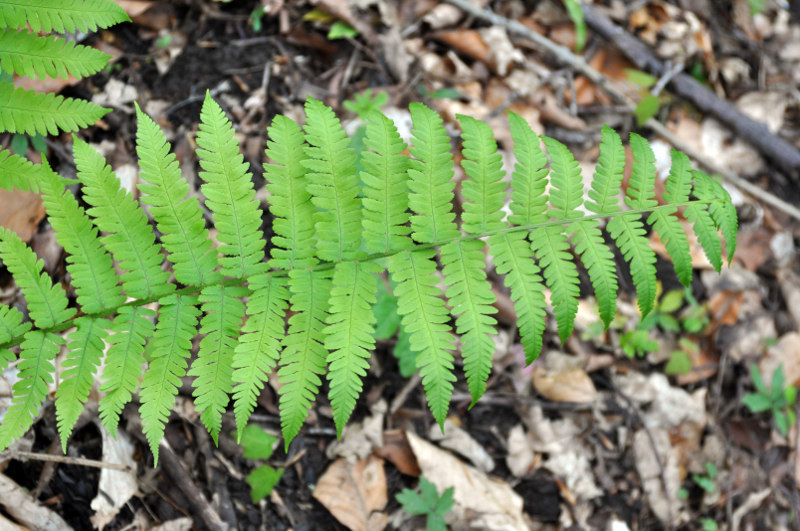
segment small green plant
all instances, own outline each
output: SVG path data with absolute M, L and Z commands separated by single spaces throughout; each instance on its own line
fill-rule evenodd
M 446 531 L 446 525 L 444 517 L 454 504 L 454 487 L 449 487 L 440 496 L 435 485 L 423 477 L 420 477 L 419 486 L 420 492 L 406 488 L 395 497 L 402 505 L 404 510 L 413 515 L 427 515 L 427 531 Z
M 346 38 L 356 38 L 360 32 L 348 24 L 342 21 L 337 21 L 332 24 L 328 33 L 327 38 L 331 40 Z
M 766 7 L 766 0 L 746 0 L 748 5 L 750 9 L 750 15 L 751 17 L 764 11 Z
M 692 481 L 707 494 L 711 494 L 716 490 L 717 468 L 712 462 L 706 462 L 705 467 L 706 471 L 706 475 L 692 474 Z M 701 526 L 704 531 L 716 531 L 719 527 L 717 523 L 713 518 L 706 517 L 702 517 L 698 519 Z M 677 498 L 686 500 L 689 496 L 689 491 L 685 488 L 681 488 L 677 493 Z
M 575 28 L 575 51 L 580 53 L 585 45 L 587 29 L 582 8 L 580 2 L 577 0 L 564 0 L 565 8 L 569 17 L 573 23 Z
M 759 369 L 756 364 L 751 364 L 751 377 L 757 392 L 746 395 L 742 400 L 746 407 L 753 413 L 758 413 L 771 410 L 776 427 L 783 436 L 787 435 L 789 426 L 795 422 L 795 413 L 793 409 L 797 389 L 792 385 L 784 385 L 784 374 L 782 365 L 778 367 L 773 374 L 770 390 L 765 386 Z
M 253 31 L 257 33 L 261 31 L 263 27 L 262 19 L 265 13 L 264 7 L 262 5 L 258 5 L 250 14 L 249 19 L 253 27 Z
M 633 112 L 637 120 L 637 125 L 641 127 L 647 120 L 655 116 L 661 106 L 661 102 L 658 96 L 651 93 L 649 89 L 657 83 L 657 79 L 646 72 L 634 69 L 625 69 L 627 80 L 640 88 L 640 100 Z
M 655 306 L 653 311 L 640 321 L 638 328 L 648 330 L 658 327 L 665 331 L 677 333 L 682 330 L 691 333 L 699 333 L 708 323 L 708 315 L 706 306 L 699 304 L 688 287 L 681 290 L 672 290 L 664 294 Z M 684 304 L 684 298 L 689 305 L 679 315 L 675 315 Z
M 620 338 L 620 347 L 625 355 L 631 358 L 636 356 L 643 357 L 648 352 L 652 352 L 658 350 L 659 346 L 658 342 L 650 338 L 649 330 L 637 328 L 623 334 Z
M 699 350 L 698 345 L 689 338 L 681 337 L 678 343 L 680 348 L 672 351 L 669 359 L 663 371 L 668 375 L 680 375 L 689 373 L 692 368 L 692 355 L 696 355 Z
M 245 458 L 257 460 L 268 460 L 272 455 L 279 438 L 268 433 L 257 425 L 248 424 L 242 432 L 240 441 L 243 447 Z M 246 481 L 251 487 L 251 496 L 253 503 L 256 503 L 271 493 L 284 472 L 283 468 L 274 468 L 266 463 L 254 469 L 247 477 Z
M 372 89 L 367 89 L 361 94 L 354 94 L 352 99 L 343 101 L 343 106 L 347 109 L 357 114 L 361 119 L 366 121 L 372 112 L 379 111 L 385 106 L 388 101 L 388 95 L 384 92 L 376 92 L 373 97 Z

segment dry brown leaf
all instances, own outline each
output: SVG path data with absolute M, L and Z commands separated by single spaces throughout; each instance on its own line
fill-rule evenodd
M 800 385 L 800 333 L 792 331 L 782 336 L 777 343 L 767 349 L 767 355 L 760 360 L 759 364 L 763 380 L 766 386 L 770 387 L 774 373 L 781 365 L 783 368 L 784 380 L 786 384 L 790 384 L 796 386 Z
M 458 426 L 450 419 L 445 419 L 444 434 L 438 425 L 432 425 L 429 431 L 429 438 L 443 447 L 455 452 L 468 459 L 481 471 L 487 473 L 494 469 L 494 461 L 482 445 L 479 443 L 467 432 Z
M 29 241 L 36 230 L 40 221 L 44 218 L 45 212 L 41 198 L 38 194 L 17 190 L 11 191 L 0 189 L 0 225 L 17 233 L 23 241 Z
M 437 489 L 441 492 L 453 486 L 455 504 L 448 516 L 472 529 L 528 531 L 528 527 L 522 515 L 523 499 L 505 482 L 492 479 L 475 468 L 468 465 L 449 453 L 408 431 L 407 437 L 424 476 L 436 485 Z
M 534 386 L 539 393 L 549 400 L 560 402 L 587 403 L 592 402 L 597 396 L 597 391 L 591 379 L 582 367 L 576 365 L 566 366 L 560 363 L 556 366 L 548 363 L 546 367 L 539 366 L 535 367 L 532 374 Z M 548 352 L 548 358 L 552 357 Z
M 397 469 L 404 474 L 412 476 L 417 476 L 421 475 L 421 471 L 409 444 L 404 430 L 391 430 L 383 432 L 383 446 L 375 448 L 374 452 L 377 456 L 385 459 L 394 464 Z
M 387 516 L 381 512 L 385 507 L 388 500 L 383 459 L 371 455 L 366 459 L 351 463 L 344 459 L 338 459 L 331 464 L 319 480 L 312 495 L 343 525 L 354 531 L 380 531 L 386 526 Z
M 137 0 L 114 0 L 117 5 L 118 5 L 132 18 L 140 15 L 149 9 L 153 5 L 153 1 Z
M 437 34 L 436 38 L 469 57 L 482 62 L 488 63 L 490 51 L 489 47 L 477 30 L 462 30 L 460 29 Z

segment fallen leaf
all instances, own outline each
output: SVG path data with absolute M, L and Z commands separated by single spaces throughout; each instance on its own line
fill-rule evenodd
M 367 458 L 351 463 L 341 458 L 334 461 L 320 478 L 312 494 L 340 523 L 352 531 L 380 531 L 386 526 L 387 516 L 381 512 L 385 507 L 388 500 L 383 460 L 373 455 Z
M 365 459 L 372 453 L 373 449 L 383 444 L 383 431 L 384 417 L 387 411 L 388 407 L 384 400 L 380 400 L 371 407 L 371 415 L 360 422 L 347 424 L 344 428 L 340 439 L 329 445 L 326 454 L 329 458 L 343 457 L 352 462 Z
M 116 4 L 120 6 L 131 18 L 133 18 L 145 12 L 153 5 L 153 1 L 137 0 L 114 0 Z
M 115 438 L 101 425 L 99 425 L 103 446 L 102 456 L 103 462 L 125 465 L 129 468 L 125 471 L 106 468 L 101 470 L 97 496 L 92 500 L 90 506 L 96 512 L 90 519 L 95 528 L 102 529 L 115 518 L 121 508 L 125 506 L 129 499 L 138 492 L 138 484 L 136 474 L 137 465 L 133 456 L 135 449 L 128 435 L 122 431 L 118 431 Z
M 383 432 L 383 445 L 374 449 L 374 453 L 379 457 L 383 458 L 394 464 L 399 471 L 404 474 L 417 477 L 421 475 L 421 471 L 409 444 L 404 430 L 391 430 Z
M 432 425 L 429 431 L 429 438 L 443 447 L 453 451 L 468 459 L 481 471 L 487 473 L 494 469 L 495 464 L 492 458 L 481 444 L 474 439 L 464 430 L 458 426 L 449 419 L 445 421 L 444 434 L 438 425 Z
M 458 522 L 462 522 L 474 529 L 527 531 L 529 529 L 522 515 L 523 499 L 505 482 L 492 479 L 477 469 L 466 464 L 448 452 L 424 440 L 411 432 L 407 432 L 407 437 L 424 476 L 436 485 L 438 491 L 443 492 L 446 488 L 454 487 L 454 498 L 456 502 L 449 516 Z
M 560 402 L 587 403 L 594 401 L 597 396 L 597 391 L 591 379 L 581 365 L 584 361 L 574 356 L 561 355 L 558 351 L 550 351 L 545 357 L 545 366 L 535 366 L 532 375 L 534 386 L 539 393 L 549 400 Z
M 23 241 L 30 241 L 38 226 L 45 215 L 45 211 L 42 202 L 41 196 L 27 191 L 0 189 L 0 225 L 17 233 Z
M 685 509 L 683 500 L 678 499 L 677 493 L 681 486 L 681 479 L 677 456 L 670 443 L 666 429 L 653 427 L 648 429 L 643 428 L 636 431 L 633 438 L 633 446 L 637 470 L 641 479 L 641 484 L 646 494 L 647 501 L 653 511 L 665 526 L 673 527 L 688 518 Z
M 760 360 L 759 365 L 764 383 L 767 387 L 771 386 L 772 378 L 775 371 L 781 366 L 783 367 L 784 379 L 785 383 L 796 386 L 800 385 L 800 334 L 794 331 L 781 336 L 777 343 L 767 349 L 767 355 Z

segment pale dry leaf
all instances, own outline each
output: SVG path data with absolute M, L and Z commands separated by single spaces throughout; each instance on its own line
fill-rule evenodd
M 505 29 L 496 25 L 478 30 L 483 41 L 488 47 L 488 58 L 489 62 L 494 68 L 499 76 L 504 77 L 508 74 L 510 66 L 516 62 L 523 63 L 525 58 L 521 51 L 512 44 Z
M 796 386 L 800 385 L 800 333 L 793 331 L 782 336 L 776 344 L 767 349 L 767 355 L 761 358 L 759 366 L 764 384 L 770 389 L 773 376 L 778 367 L 783 367 L 784 385 L 789 384 Z
M 384 418 L 388 408 L 385 400 L 381 399 L 372 406 L 370 415 L 362 421 L 354 423 L 348 423 L 343 429 L 341 438 L 327 447 L 326 454 L 329 458 L 343 457 L 352 462 L 365 459 L 372 453 L 373 449 L 383 445 L 383 430 Z
M 495 464 L 493 459 L 484 448 L 464 430 L 448 419 L 445 422 L 444 434 L 438 425 L 432 425 L 429 431 L 429 438 L 443 447 L 453 451 L 468 459 L 481 471 L 487 473 L 494 469 Z
M 650 430 L 640 429 L 634 434 L 633 445 L 637 470 L 647 497 L 647 501 L 653 511 L 665 526 L 672 527 L 686 520 L 688 516 L 685 511 L 684 502 L 677 498 L 677 493 L 681 486 L 681 477 L 677 457 L 670 444 L 669 434 L 666 429 L 658 428 L 651 428 Z M 666 493 L 663 484 L 666 483 Z
M 132 496 L 136 495 L 138 491 L 136 472 L 137 465 L 133 456 L 135 448 L 129 436 L 124 431 L 118 431 L 115 439 L 104 427 L 98 423 L 102 438 L 103 445 L 102 458 L 104 462 L 126 465 L 128 470 L 118 470 L 107 468 L 101 470 L 97 496 L 92 500 L 90 506 L 96 512 L 91 518 L 92 525 L 96 528 L 101 530 L 114 519 L 120 510 Z
M 597 391 L 591 379 L 586 372 L 583 367 L 585 361 L 580 358 L 563 354 L 558 351 L 549 351 L 545 357 L 545 365 L 534 367 L 532 374 L 534 386 L 541 395 L 550 400 L 558 402 L 591 403 L 597 396 Z
M 139 16 L 149 9 L 153 5 L 153 1 L 137 0 L 114 0 L 114 2 L 122 8 L 131 18 Z
M 534 466 L 536 459 L 536 455 L 533 449 L 522 425 L 516 425 L 510 431 L 506 442 L 508 450 L 505 460 L 508 467 L 512 474 L 516 477 L 523 477 L 527 475 Z
M 383 459 L 370 455 L 367 459 L 359 460 L 354 463 L 342 458 L 338 459 L 332 463 L 320 478 L 312 494 L 340 523 L 352 531 L 380 531 L 386 526 L 387 516 L 381 512 L 385 507 L 388 499 Z
M 108 106 L 123 109 L 132 113 L 134 109 L 130 106 L 138 97 L 138 90 L 132 85 L 127 84 L 115 78 L 111 78 L 105 86 L 102 92 L 95 95 L 92 99 L 93 103 L 103 106 Z
M 453 486 L 455 505 L 447 517 L 475 529 L 483 529 L 489 531 L 527 531 L 528 527 L 522 514 L 523 500 L 506 482 L 492 479 L 477 469 L 466 464 L 448 452 L 428 442 L 408 431 L 407 437 L 422 471 L 422 475 L 434 483 L 440 492 Z
M 193 526 L 193 519 L 189 517 L 183 517 L 164 522 L 160 525 L 151 528 L 151 531 L 190 531 Z
M 40 195 L 25 191 L 0 189 L 0 226 L 12 230 L 24 241 L 28 242 L 36 231 L 39 224 L 45 216 L 45 212 Z

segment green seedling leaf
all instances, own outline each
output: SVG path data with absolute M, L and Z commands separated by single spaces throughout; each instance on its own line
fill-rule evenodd
M 671 353 L 670 358 L 663 371 L 668 375 L 679 375 L 688 374 L 692 368 L 692 364 L 690 356 L 685 352 L 681 350 L 676 350 Z
M 254 470 L 247 476 L 246 481 L 251 487 L 251 498 L 253 503 L 257 503 L 262 499 L 271 493 L 277 483 L 280 479 L 284 471 L 284 468 L 276 469 L 267 465 L 262 465 Z
M 753 413 L 758 413 L 770 410 L 772 407 L 772 403 L 769 397 L 763 394 L 752 393 L 743 397 L 742 400 L 746 407 Z
M 673 313 L 682 307 L 684 297 L 683 290 L 671 290 L 662 296 L 659 306 L 659 310 L 665 313 Z
M 244 449 L 244 457 L 251 459 L 269 459 L 271 456 L 278 438 L 268 433 L 261 427 L 253 424 L 249 424 L 244 429 L 242 434 L 241 443 Z
M 358 36 L 359 32 L 355 29 L 346 23 L 342 21 L 337 21 L 332 24 L 327 36 L 329 40 L 332 40 L 344 38 L 353 38 Z
M 628 81 L 640 87 L 645 88 L 649 88 L 653 86 L 657 81 L 657 79 L 651 75 L 643 71 L 635 69 L 627 69 L 624 71 Z
M 633 113 L 637 120 L 637 125 L 640 127 L 658 112 L 660 105 L 658 97 L 651 94 L 648 94 L 641 99 L 634 110 Z
M 565 7 L 568 15 L 575 27 L 575 50 L 577 53 L 581 52 L 585 45 L 587 29 L 582 8 L 580 4 L 577 0 L 564 0 Z

